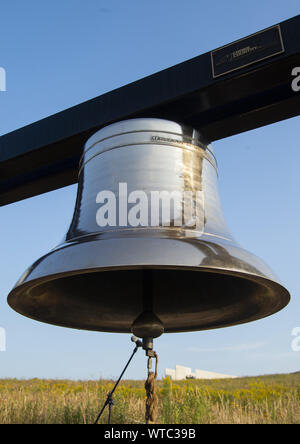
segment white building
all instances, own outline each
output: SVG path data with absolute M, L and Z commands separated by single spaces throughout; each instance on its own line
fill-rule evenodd
M 172 380 L 194 379 L 217 379 L 236 378 L 236 376 L 229 375 L 202 370 L 200 370 L 196 369 L 193 373 L 190 368 L 183 366 L 179 365 L 175 365 L 175 369 L 165 369 L 165 377 L 169 376 Z

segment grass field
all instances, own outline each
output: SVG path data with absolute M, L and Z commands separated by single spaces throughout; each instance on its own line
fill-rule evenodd
M 192 380 L 171 382 L 169 378 L 157 382 L 159 405 L 157 423 L 164 424 L 246 424 L 300 424 L 300 372 L 293 374 L 243 378 L 228 380 Z M 2 379 L 0 383 L 0 424 L 18 423 L 35 424 L 57 423 L 66 424 L 93 423 L 109 391 L 114 385 L 113 381 L 102 380 L 98 381 L 41 380 L 37 379 L 28 380 Z M 114 396 L 115 403 L 112 415 L 112 423 L 120 424 L 125 423 L 129 424 L 144 423 L 145 395 L 144 382 L 127 380 L 121 383 Z M 107 412 L 101 417 L 101 422 L 107 422 Z

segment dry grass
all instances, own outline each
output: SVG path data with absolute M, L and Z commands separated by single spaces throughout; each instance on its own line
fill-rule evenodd
M 300 373 L 295 374 L 263 376 L 259 378 L 242 378 L 231 380 L 194 380 L 171 382 L 168 378 L 158 382 L 159 406 L 158 423 L 163 424 L 261 424 L 300 424 Z M 36 379 L 23 381 L 6 379 L 0 381 L 0 424 L 20 424 L 93 423 L 109 391 L 113 386 L 113 381 L 91 381 L 77 382 L 65 380 L 40 380 Z M 112 416 L 112 423 L 144 423 L 145 395 L 143 381 L 123 381 L 117 390 L 114 397 L 115 403 Z M 107 422 L 107 412 L 100 421 Z

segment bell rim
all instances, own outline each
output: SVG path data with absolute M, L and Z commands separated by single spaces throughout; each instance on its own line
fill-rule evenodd
M 145 265 L 144 264 L 133 266 L 112 266 L 103 268 L 85 269 L 53 274 L 30 280 L 14 287 L 7 297 L 8 305 L 16 312 L 30 319 L 52 325 L 79 330 L 126 334 L 131 333 L 130 329 L 122 330 L 105 328 L 93 329 L 75 326 L 62 322 L 50 322 L 44 319 L 36 316 L 32 316 L 27 312 L 18 309 L 16 304 L 12 303 L 12 299 L 20 297 L 24 290 L 38 286 L 48 282 L 58 280 L 64 278 L 86 274 L 101 273 L 117 271 L 144 270 L 148 269 L 157 270 L 184 270 L 191 271 L 195 273 L 207 273 L 230 276 L 239 278 L 259 284 L 271 291 L 275 291 L 278 295 L 276 308 L 259 316 L 251 316 L 238 321 L 226 324 L 221 324 L 206 328 L 196 327 L 190 327 L 182 329 L 174 329 L 166 328 L 164 333 L 182 333 L 200 331 L 205 331 L 236 326 L 263 319 L 277 313 L 286 307 L 290 303 L 291 296 L 288 290 L 279 282 L 266 277 L 248 273 L 221 268 L 201 267 L 196 268 L 191 266 L 175 266 Z

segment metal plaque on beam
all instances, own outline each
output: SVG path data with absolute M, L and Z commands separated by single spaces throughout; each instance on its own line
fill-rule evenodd
M 252 64 L 285 52 L 280 26 L 277 25 L 249 36 L 217 49 L 211 52 L 212 67 L 213 77 L 215 78 L 245 67 Z

